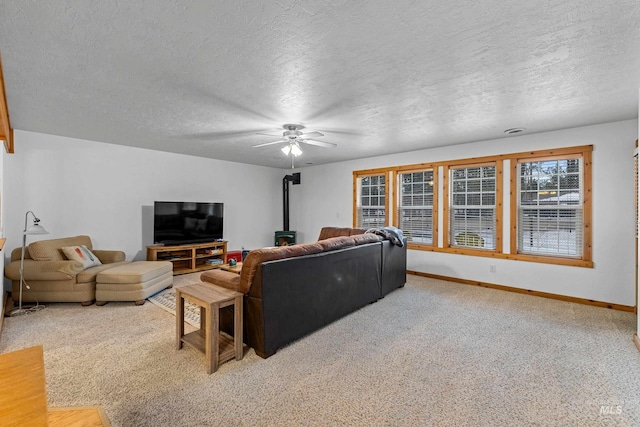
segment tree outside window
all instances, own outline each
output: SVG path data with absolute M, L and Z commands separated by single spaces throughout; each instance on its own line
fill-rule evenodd
M 517 249 L 519 253 L 582 258 L 583 204 L 582 158 L 568 158 L 566 159 L 532 160 L 518 162 L 519 179 L 518 186 L 518 222 Z

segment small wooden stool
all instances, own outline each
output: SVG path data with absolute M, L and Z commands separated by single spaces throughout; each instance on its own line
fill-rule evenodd
M 176 288 L 176 347 L 181 350 L 183 343 L 205 353 L 208 374 L 217 371 L 219 364 L 232 359 L 241 360 L 243 356 L 243 309 L 242 305 L 243 295 L 237 292 L 210 284 L 196 283 L 188 286 Z M 200 306 L 200 329 L 185 335 L 184 330 L 184 303 L 185 299 Z M 234 336 L 232 341 L 226 334 L 219 333 L 219 309 L 230 305 L 234 305 Z

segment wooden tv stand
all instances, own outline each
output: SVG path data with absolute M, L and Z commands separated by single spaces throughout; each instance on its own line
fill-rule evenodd
M 185 274 L 222 267 L 226 263 L 227 245 L 227 241 L 217 241 L 202 243 L 167 246 L 163 245 L 155 245 L 147 246 L 147 261 L 171 261 L 173 264 L 173 275 Z

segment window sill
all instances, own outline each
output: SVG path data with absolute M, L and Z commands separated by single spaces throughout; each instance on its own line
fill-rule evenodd
M 540 263 L 590 268 L 594 267 L 593 261 L 580 259 L 558 257 L 515 254 L 508 254 L 502 253 L 492 250 L 457 248 L 442 248 L 424 244 L 408 243 L 407 248 L 409 249 L 425 251 L 446 253 L 500 259 L 505 259 L 517 261 L 534 262 Z

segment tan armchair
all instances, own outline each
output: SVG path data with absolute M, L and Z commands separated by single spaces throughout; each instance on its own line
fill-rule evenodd
M 23 303 L 48 302 L 80 302 L 84 305 L 91 305 L 95 299 L 96 289 L 96 277 L 99 272 L 126 263 L 124 251 L 104 250 L 93 250 L 90 236 L 78 236 L 74 237 L 46 240 L 31 243 L 27 247 L 25 253 L 23 276 L 26 283 L 30 289 L 23 287 L 22 296 Z M 64 246 L 84 245 L 96 255 L 102 264 L 84 269 L 82 263 L 66 259 L 61 249 Z M 20 287 L 20 264 L 22 247 L 13 250 L 11 254 L 11 261 L 5 268 L 5 276 L 12 281 L 12 298 L 16 303 L 19 297 Z

